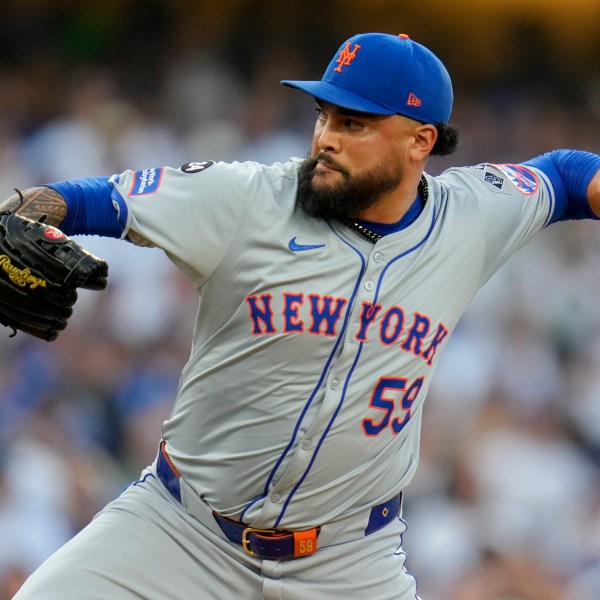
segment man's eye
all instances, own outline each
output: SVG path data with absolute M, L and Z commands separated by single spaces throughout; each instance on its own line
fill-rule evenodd
M 353 130 L 357 130 L 362 128 L 364 125 L 360 122 L 353 119 L 346 119 L 344 125 L 348 128 Z
M 324 121 L 326 118 L 326 117 L 322 108 L 318 107 L 314 109 L 317 113 L 317 117 L 320 121 Z

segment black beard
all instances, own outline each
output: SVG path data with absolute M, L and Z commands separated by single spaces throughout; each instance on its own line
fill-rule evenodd
M 343 178 L 342 182 L 331 186 L 325 189 L 314 189 L 312 183 L 317 163 L 320 158 L 328 158 L 323 154 L 316 158 L 307 157 L 300 166 L 298 172 L 298 185 L 296 199 L 298 205 L 310 216 L 323 219 L 336 219 L 342 221 L 356 216 L 374 204 L 383 195 L 393 190 L 399 185 L 401 178 L 401 171 L 393 171 L 387 164 L 383 164 L 372 171 L 358 176 L 352 176 L 344 169 L 333 163 L 333 167 L 338 168 Z

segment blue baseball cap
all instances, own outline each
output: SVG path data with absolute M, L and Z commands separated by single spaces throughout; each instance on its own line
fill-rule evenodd
M 399 114 L 424 123 L 436 124 L 449 121 L 453 102 L 453 93 L 451 79 L 443 63 L 426 47 L 412 40 L 406 34 L 396 35 L 377 33 L 357 34 L 344 42 L 328 66 L 320 81 L 304 81 L 282 80 L 283 85 L 301 90 L 317 99 L 348 109 L 367 113 L 387 115 Z

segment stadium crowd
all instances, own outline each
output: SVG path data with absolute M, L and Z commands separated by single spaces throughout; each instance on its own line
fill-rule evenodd
M 419 471 L 406 497 L 404 513 L 409 525 L 404 541 L 410 570 L 418 577 L 421 596 L 428 600 L 598 600 L 600 589 L 600 223 L 580 222 L 552 226 L 512 259 L 481 292 L 463 318 L 440 361 L 427 404 Z M 194 290 L 158 250 L 136 248 L 122 241 L 83 237 L 81 243 L 110 262 L 109 288 L 101 293 L 83 291 L 68 329 L 52 344 L 0 329 L 0 600 L 9 599 L 30 571 L 80 529 L 107 502 L 114 497 L 155 457 L 161 424 L 173 404 L 179 373 L 186 359 L 197 299 Z M 6 108 L 0 115 L 0 192 L 5 198 L 17 187 L 163 165 L 177 166 L 192 160 L 254 160 L 268 163 L 306 154 L 314 114 L 304 98 L 279 87 L 282 56 L 273 56 L 253 78 L 245 78 L 217 54 L 199 52 L 179 55 L 161 82 L 132 96 L 123 93 L 122 82 L 111 69 L 83 64 L 57 79 L 50 60 L 34 67 L 1 71 L 0 93 Z M 516 162 L 553 148 L 570 147 L 600 152 L 600 116 L 597 90 L 591 85 L 575 107 L 547 89 L 508 94 L 505 88 L 458 94 L 453 121 L 463 130 L 463 143 L 455 156 L 432 159 L 428 172 L 436 175 L 452 164 Z M 36 90 L 51 85 L 58 91 L 51 107 L 37 111 Z

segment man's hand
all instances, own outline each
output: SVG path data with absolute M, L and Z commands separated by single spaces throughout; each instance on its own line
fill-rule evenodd
M 65 328 L 77 298 L 77 287 L 99 290 L 106 288 L 108 269 L 107 263 L 91 254 L 58 229 L 39 220 L 34 220 L 8 210 L 12 203 L 12 197 L 0 207 L 5 209 L 0 213 L 0 323 L 14 330 L 21 330 L 34 336 L 49 341 L 55 340 L 59 332 Z M 37 190 L 47 190 L 50 188 L 33 188 Z

